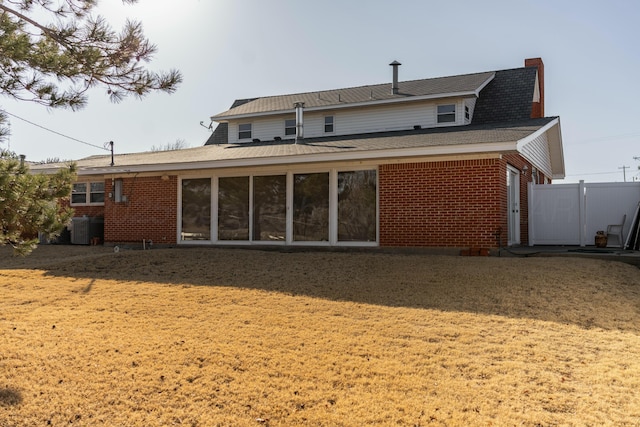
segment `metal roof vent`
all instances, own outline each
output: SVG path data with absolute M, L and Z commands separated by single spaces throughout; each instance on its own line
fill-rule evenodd
M 402 64 L 395 60 L 393 62 L 389 64 L 393 69 L 392 93 L 393 94 L 397 94 L 399 93 L 398 84 L 398 67 Z
M 304 125 L 303 116 L 304 102 L 295 102 L 294 105 L 296 116 L 296 134 L 295 143 L 297 143 L 304 138 L 304 131 L 303 133 Z

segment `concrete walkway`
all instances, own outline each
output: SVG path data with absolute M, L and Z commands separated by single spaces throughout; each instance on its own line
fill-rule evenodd
M 600 248 L 593 246 L 587 246 L 583 247 L 577 246 L 522 246 L 518 247 L 502 248 L 496 251 L 495 256 L 506 256 L 522 257 L 541 256 L 552 257 L 563 256 L 582 257 L 623 262 L 628 263 L 640 268 L 640 251 L 626 250 L 614 247 Z

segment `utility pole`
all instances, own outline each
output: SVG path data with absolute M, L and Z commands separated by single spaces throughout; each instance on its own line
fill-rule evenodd
M 623 165 L 623 166 L 618 168 L 618 169 L 622 169 L 623 170 L 623 174 L 624 182 L 626 182 L 626 169 L 628 169 L 631 167 L 627 166 Z

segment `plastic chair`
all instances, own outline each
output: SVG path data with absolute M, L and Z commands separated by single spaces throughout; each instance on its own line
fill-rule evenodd
M 621 224 L 616 224 L 608 225 L 606 235 L 607 233 L 607 242 L 608 242 L 607 246 L 610 246 L 610 236 L 616 236 L 618 240 L 618 245 L 622 248 L 624 243 L 622 234 L 623 232 L 623 227 L 626 220 L 626 213 L 623 217 Z

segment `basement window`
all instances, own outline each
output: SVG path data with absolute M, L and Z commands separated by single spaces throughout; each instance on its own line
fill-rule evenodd
M 245 124 L 239 124 L 239 129 L 238 138 L 241 139 L 251 139 L 252 137 L 252 125 L 251 123 L 247 123 Z
M 324 119 L 324 132 L 327 133 L 333 133 L 334 131 L 334 117 L 332 116 L 325 116 Z
M 289 120 L 285 120 L 285 135 L 296 135 L 296 120 L 294 119 L 287 119 Z
M 455 122 L 456 117 L 456 111 L 455 104 L 450 104 L 446 105 L 437 105 L 437 123 L 450 123 Z

